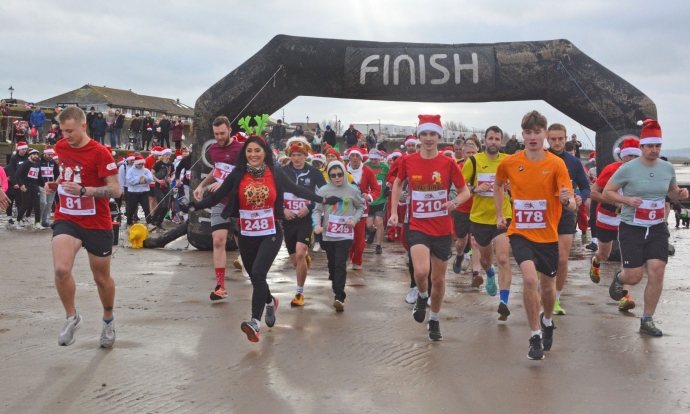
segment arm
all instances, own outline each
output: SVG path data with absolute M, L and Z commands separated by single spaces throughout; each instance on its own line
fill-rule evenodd
M 605 198 L 603 194 L 603 190 L 597 183 L 593 184 L 591 188 L 590 196 L 589 198 L 599 203 L 610 204 L 611 204 L 609 200 Z
M 14 184 L 19 186 L 20 187 L 24 185 L 24 178 L 25 178 L 27 174 L 27 170 L 29 167 L 29 161 L 22 163 L 17 169 L 14 175 L 13 182 Z
M 321 203 L 315 203 L 315 206 L 312 212 L 312 225 L 314 229 L 322 227 L 322 218 L 323 204 Z M 321 189 L 316 193 L 320 195 L 322 195 L 323 194 Z M 319 232 L 314 231 L 318 234 L 321 232 Z
M 241 177 L 238 169 L 234 169 L 230 174 L 217 189 L 208 196 L 200 200 L 194 202 L 194 208 L 199 209 L 211 207 L 217 204 L 227 196 L 232 190 L 236 183 L 239 183 Z
M 581 166 L 581 163 L 578 159 L 578 168 L 575 168 L 575 175 L 574 180 L 580 190 L 580 194 L 581 200 L 580 204 L 584 203 L 590 196 L 590 182 L 585 171 Z
M 354 188 L 354 196 L 351 197 L 351 199 L 355 208 L 355 213 L 352 220 L 354 222 L 352 227 L 358 223 L 362 217 L 364 210 L 364 205 L 362 197 L 360 193 L 357 188 Z
M 283 191 L 287 191 L 297 196 L 317 203 L 321 203 L 325 201 L 324 198 L 311 191 L 307 190 L 292 182 L 284 173 L 281 168 L 275 168 L 274 172 L 277 179 L 279 179 Z
M 86 192 L 84 195 L 88 197 L 103 198 L 115 198 L 119 197 L 122 191 L 118 183 L 117 174 L 106 176 L 104 179 L 107 185 L 99 187 L 86 187 Z M 63 182 L 62 185 L 63 190 L 68 194 L 75 195 L 80 195 L 81 184 L 72 182 Z
M 674 183 L 670 185 L 669 190 L 666 195 L 671 199 L 675 201 L 682 198 L 688 198 L 688 191 L 689 190 L 680 188 L 676 183 Z
M 400 197 L 402 190 L 402 180 L 398 177 L 396 177 L 392 187 L 391 202 L 391 212 L 389 220 L 390 225 L 397 226 L 399 219 L 397 213 L 397 209 L 399 202 Z
M 507 225 L 507 221 L 503 215 L 504 191 L 504 182 L 496 177 L 494 184 L 494 188 L 493 197 L 496 210 L 497 226 L 498 229 L 504 229 Z

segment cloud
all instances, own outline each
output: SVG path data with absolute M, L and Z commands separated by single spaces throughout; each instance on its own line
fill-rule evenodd
M 190 105 L 209 87 L 248 59 L 277 34 L 341 39 L 429 43 L 489 43 L 567 38 L 587 54 L 643 91 L 656 103 L 667 147 L 684 147 L 685 109 L 690 107 L 690 84 L 684 79 L 690 68 L 690 44 L 683 40 L 690 38 L 690 27 L 687 23 L 690 7 L 689 2 L 668 2 L 662 7 L 649 7 L 649 2 L 624 0 L 562 2 L 524 1 L 436 1 L 424 2 L 401 0 L 318 2 L 304 0 L 282 1 L 123 1 L 116 3 L 86 3 L 74 0 L 50 1 L 7 0 L 0 3 L 0 36 L 6 40 L 0 50 L 0 78 L 8 85 L 0 84 L 0 92 L 13 85 L 16 97 L 32 101 L 38 101 L 82 86 L 87 83 L 131 90 L 143 94 L 177 98 Z M 301 97 L 284 107 L 287 120 L 332 119 L 335 114 L 354 122 L 381 119 L 382 123 L 414 124 L 417 113 L 437 111 L 445 119 L 462 121 L 467 125 L 481 127 L 497 124 L 508 131 L 515 130 L 523 113 L 534 108 L 544 111 L 550 121 L 560 120 L 572 131 L 580 126 L 543 102 L 450 104 L 356 101 Z

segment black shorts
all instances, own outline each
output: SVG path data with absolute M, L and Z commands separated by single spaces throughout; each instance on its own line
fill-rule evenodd
M 410 249 L 415 245 L 421 244 L 430 249 L 430 253 L 442 261 L 447 261 L 451 258 L 452 254 L 453 239 L 452 235 L 438 236 L 431 236 L 416 230 L 411 230 L 405 234 L 408 236 L 408 245 Z
M 576 212 L 568 211 L 564 210 L 560 219 L 558 226 L 558 235 L 571 235 L 576 233 L 577 217 Z
M 154 188 L 156 187 L 151 187 L 150 185 L 149 190 L 149 197 L 155 197 L 155 192 Z
M 55 222 L 50 226 L 53 230 L 53 237 L 65 234 L 82 241 L 82 247 L 86 249 L 88 253 L 98 257 L 106 257 L 111 256 L 114 236 L 112 230 L 100 230 L 86 229 L 69 220 L 60 220 Z
M 658 259 L 668 263 L 669 248 L 668 241 L 670 234 L 668 229 L 665 223 L 656 224 L 648 228 L 639 226 L 631 225 L 621 222 L 619 226 L 619 239 L 621 255 L 621 261 L 624 268 L 638 268 L 644 265 L 647 260 Z
M 618 239 L 618 230 L 614 230 L 604 229 L 600 227 L 597 226 L 596 234 L 597 236 L 598 241 L 604 243 L 608 243 Z
M 383 203 L 379 205 L 370 205 L 369 208 L 368 216 L 371 217 L 379 217 L 383 218 L 385 217 L 386 207 L 386 203 Z
M 312 230 L 311 215 L 300 218 L 295 218 L 291 220 L 286 220 L 282 221 L 283 230 L 285 243 L 287 250 L 290 255 L 296 253 L 296 243 L 299 242 L 309 246 L 311 242 L 313 229 Z
M 498 229 L 496 224 L 489 225 L 471 222 L 470 227 L 470 231 L 479 246 L 484 247 L 490 245 L 493 239 L 498 236 L 507 232 L 507 228 L 510 225 L 511 219 L 507 219 L 507 225 L 505 229 Z
M 470 213 L 460 212 L 455 210 L 451 212 L 451 216 L 453 219 L 455 236 L 458 238 L 463 238 L 467 236 L 470 232 Z
M 540 273 L 550 277 L 555 277 L 558 269 L 559 250 L 558 246 L 558 242 L 548 243 L 539 243 L 533 242 L 519 235 L 511 235 L 509 238 L 514 257 L 518 265 L 525 261 L 533 261 L 536 269 Z

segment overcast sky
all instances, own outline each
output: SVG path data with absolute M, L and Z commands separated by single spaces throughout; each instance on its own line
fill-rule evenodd
M 664 138 L 664 148 L 690 147 L 684 136 L 690 101 L 690 1 L 595 0 L 566 2 L 489 0 L 407 1 L 396 0 L 290 1 L 257 0 L 251 1 L 122 1 L 114 2 L 4 0 L 0 2 L 0 97 L 9 97 L 8 86 L 14 86 L 14 97 L 35 102 L 90 84 L 132 90 L 138 93 L 179 99 L 191 106 L 206 89 L 247 60 L 277 34 L 312 37 L 392 42 L 477 43 L 567 39 L 582 51 L 641 90 L 655 102 Z M 375 123 L 414 125 L 420 113 L 440 113 L 444 121 L 453 120 L 481 129 L 496 123 L 509 133 L 518 132 L 521 115 L 534 108 L 543 112 L 550 122 L 561 122 L 590 146 L 580 125 L 542 101 L 501 103 L 405 103 L 299 97 L 284 108 L 286 122 L 333 120 L 335 114 L 345 123 Z M 590 139 L 594 142 L 594 132 L 587 130 Z

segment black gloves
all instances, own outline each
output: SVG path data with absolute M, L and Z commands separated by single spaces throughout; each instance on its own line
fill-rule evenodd
M 178 201 L 180 206 L 180 210 L 185 213 L 190 213 L 194 212 L 196 208 L 195 203 L 194 201 L 189 201 L 186 196 L 185 198 L 184 196 L 178 199 Z
M 329 205 L 333 205 L 337 204 L 342 201 L 342 198 L 335 196 L 330 196 L 326 198 L 325 199 L 325 204 Z

